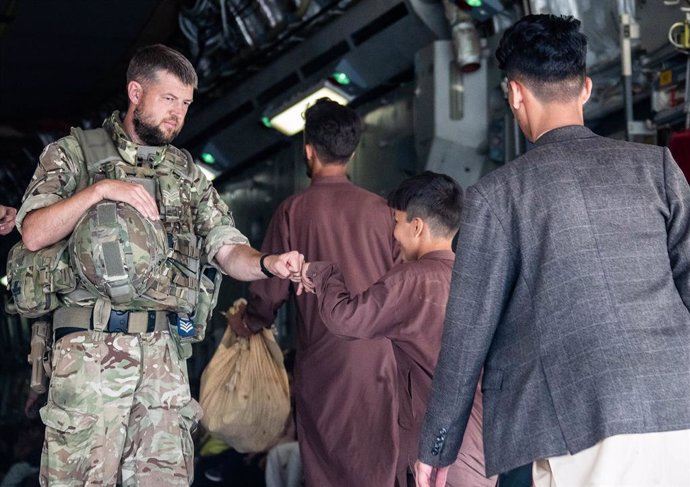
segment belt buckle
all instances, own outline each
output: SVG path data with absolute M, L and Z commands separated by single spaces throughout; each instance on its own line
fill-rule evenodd
M 127 333 L 128 331 L 128 327 L 129 311 L 125 310 L 123 311 L 115 310 L 111 310 L 111 312 L 108 324 L 108 331 L 114 333 L 118 332 Z

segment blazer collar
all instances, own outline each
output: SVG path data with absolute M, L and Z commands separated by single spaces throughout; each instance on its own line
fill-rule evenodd
M 580 125 L 571 125 L 553 129 L 547 132 L 537 139 L 534 145 L 542 145 L 552 143 L 556 143 L 568 140 L 595 137 L 596 135 L 587 127 Z

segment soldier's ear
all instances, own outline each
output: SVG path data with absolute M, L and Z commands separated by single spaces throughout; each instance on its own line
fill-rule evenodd
M 135 105 L 139 103 L 143 95 L 143 87 L 139 82 L 135 81 L 130 81 L 127 86 L 128 96 L 130 102 Z

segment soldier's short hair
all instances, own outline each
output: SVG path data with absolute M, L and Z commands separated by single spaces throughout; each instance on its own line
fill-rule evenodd
M 198 78 L 195 69 L 189 60 L 183 55 L 177 51 L 162 44 L 154 44 L 142 48 L 137 51 L 130 61 L 127 71 L 127 82 L 136 81 L 143 84 L 149 82 L 157 81 L 158 72 L 162 70 L 171 73 L 187 86 L 192 86 L 195 90 L 198 85 Z

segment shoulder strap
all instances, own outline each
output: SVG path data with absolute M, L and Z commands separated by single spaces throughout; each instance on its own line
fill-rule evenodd
M 173 170 L 186 175 L 190 175 L 194 167 L 194 161 L 192 156 L 187 149 L 180 149 L 170 144 L 167 149 L 167 155 L 164 162 L 174 169 Z
M 192 155 L 191 154 L 188 150 L 183 148 L 184 149 L 180 149 L 185 155 L 187 158 L 190 165 L 192 165 L 194 164 L 194 160 Z
M 71 131 L 72 135 L 76 138 L 83 152 L 89 174 L 96 172 L 100 166 L 107 162 L 114 160 L 122 160 L 108 132 L 102 128 L 90 129 L 85 130 L 75 126 Z

